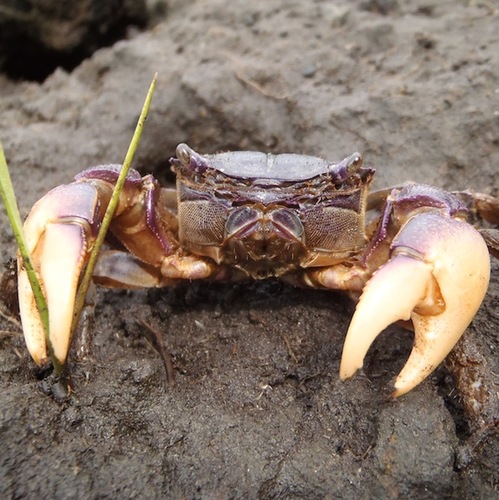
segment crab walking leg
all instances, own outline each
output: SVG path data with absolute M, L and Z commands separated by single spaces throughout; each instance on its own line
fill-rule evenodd
M 228 275 L 225 269 L 212 263 L 205 259 L 192 256 L 181 255 L 177 252 L 176 254 L 163 256 L 162 262 L 156 267 L 147 264 L 131 254 L 122 251 L 110 250 L 101 253 L 97 262 L 93 275 L 94 282 L 104 286 L 129 289 L 174 286 L 180 280 L 195 280 L 208 278 L 223 279 Z
M 364 357 L 373 341 L 386 326 L 398 320 L 412 319 L 415 331 L 414 346 L 408 361 L 396 380 L 394 396 L 405 394 L 426 378 L 444 359 L 460 338 L 475 315 L 487 290 L 490 272 L 490 259 L 486 244 L 477 231 L 466 223 L 439 212 L 427 212 L 413 216 L 398 233 L 391 246 L 391 259 L 375 273 L 366 285 L 347 333 L 340 368 L 340 378 L 346 379 L 354 375 L 357 370 L 362 367 Z

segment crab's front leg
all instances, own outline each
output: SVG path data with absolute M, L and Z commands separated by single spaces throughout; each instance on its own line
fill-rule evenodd
M 399 320 L 411 320 L 414 326 L 415 336 L 413 349 L 405 366 L 395 381 L 395 396 L 399 396 L 409 391 L 422 381 L 440 364 L 457 342 L 475 315 L 487 290 L 490 271 L 490 259 L 485 241 L 475 229 L 465 221 L 467 208 L 451 195 L 435 188 L 419 185 L 410 185 L 400 189 L 395 189 L 388 198 L 376 232 L 359 266 L 354 266 L 346 271 L 333 268 L 316 272 L 315 279 L 328 287 L 358 288 L 362 279 L 367 279 L 350 325 L 344 345 L 340 373 L 342 380 L 351 377 L 363 364 L 363 359 L 373 341 L 388 325 Z
M 29 250 L 44 291 L 49 311 L 49 333 L 54 355 L 62 365 L 66 362 L 71 340 L 71 329 L 75 298 L 80 276 L 89 256 L 119 173 L 119 166 L 93 167 L 77 176 L 74 183 L 57 187 L 35 204 L 26 220 L 24 228 Z M 168 207 L 168 192 L 160 188 L 152 176 L 141 177 L 136 171 L 131 171 L 125 183 L 110 229 L 114 239 L 120 243 L 121 249 L 106 251 L 101 254 L 94 273 L 95 280 L 104 285 L 132 288 L 170 285 L 181 279 L 192 279 L 209 277 L 218 271 L 217 266 L 205 260 L 185 255 L 181 252 L 177 239 L 177 223 L 175 214 Z M 21 316 L 26 343 L 31 356 L 40 367 L 49 362 L 44 332 L 27 276 L 21 262 L 19 262 L 19 299 Z

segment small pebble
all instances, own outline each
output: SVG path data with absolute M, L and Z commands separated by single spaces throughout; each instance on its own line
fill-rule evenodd
M 306 66 L 302 69 L 302 76 L 306 78 L 310 78 L 314 76 L 316 72 L 317 68 L 313 65 L 311 64 Z

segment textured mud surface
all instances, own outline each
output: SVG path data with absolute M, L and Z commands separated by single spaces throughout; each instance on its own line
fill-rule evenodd
M 387 400 L 392 382 L 411 349 L 412 334 L 396 327 L 389 328 L 371 348 L 363 372 L 344 384 L 337 378 L 342 344 L 354 306 L 341 294 L 296 290 L 276 282 L 232 286 L 193 284 L 174 290 L 127 292 L 99 290 L 92 360 L 71 366 L 76 391 L 64 405 L 41 393 L 18 326 L 3 318 L 0 336 L 0 497 L 9 498 L 183 497 L 306 498 L 492 498 L 498 496 L 499 445 L 497 436 L 499 360 L 499 266 L 494 262 L 491 287 L 453 362 L 466 365 L 485 381 L 486 399 L 480 415 L 465 413 L 466 402 L 444 367 L 410 394 L 396 401 Z M 171 182 L 166 162 L 178 142 L 186 142 L 199 151 L 246 149 L 313 154 L 337 160 L 358 149 L 377 170 L 376 188 L 411 180 L 453 189 L 473 189 L 499 195 L 499 15 L 492 2 L 354 1 L 298 1 L 254 2 L 212 0 L 193 2 L 171 1 L 164 20 L 147 31 L 95 53 L 69 74 L 58 69 L 41 84 L 0 78 L 0 132 L 23 214 L 47 189 L 67 181 L 85 167 L 101 163 L 121 162 L 153 72 L 159 72 L 158 86 L 135 166 Z M 161 331 L 176 364 L 177 386 L 167 387 L 162 362 L 137 325 L 137 318 L 148 320 Z M 14 244 L 2 210 L 0 230 L 2 262 L 15 254 Z

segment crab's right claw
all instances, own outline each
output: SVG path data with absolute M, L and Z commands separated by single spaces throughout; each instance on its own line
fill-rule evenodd
M 49 346 L 47 341 L 28 278 L 20 259 L 18 266 L 19 300 L 21 317 L 26 344 L 31 356 L 40 367 L 48 363 L 50 350 L 60 364 L 64 366 L 69 349 L 75 297 L 80 275 L 97 233 L 99 204 L 97 191 L 90 184 L 74 183 L 55 188 L 35 204 L 25 222 L 24 229 L 27 245 L 44 292 L 49 312 Z
M 415 332 L 414 347 L 405 367 L 396 379 L 394 396 L 399 396 L 409 391 L 422 381 L 440 364 L 457 342 L 475 315 L 487 290 L 490 272 L 490 259 L 486 244 L 477 231 L 469 224 L 440 213 L 429 212 L 415 215 L 402 229 L 393 242 L 391 259 L 377 270 L 366 285 L 349 328 L 345 342 L 340 369 L 341 379 L 349 378 L 362 366 L 364 357 L 375 338 L 390 324 L 399 320 L 412 320 Z

